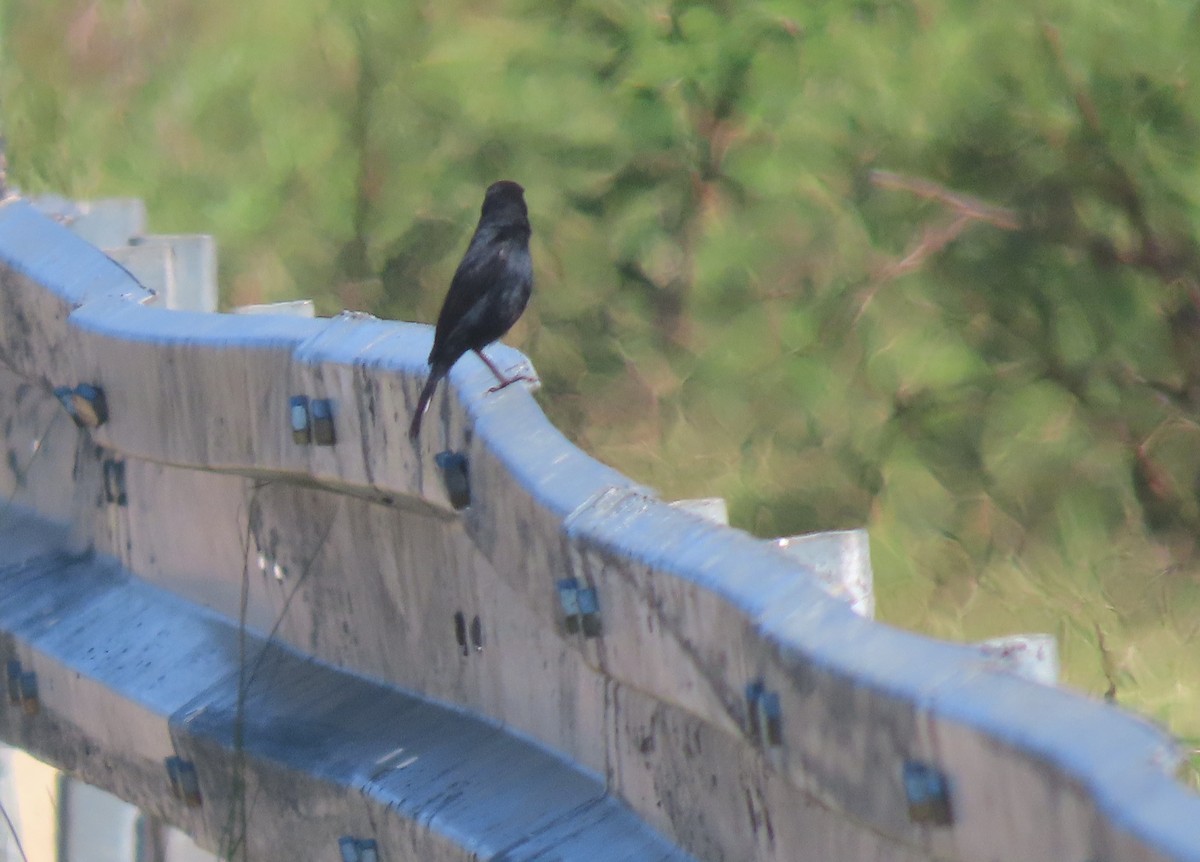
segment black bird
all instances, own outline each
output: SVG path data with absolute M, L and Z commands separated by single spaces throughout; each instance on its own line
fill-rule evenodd
M 433 346 L 429 355 L 430 373 L 419 399 L 409 432 L 410 439 L 418 438 L 423 416 L 439 382 L 467 351 L 474 351 L 493 373 L 500 384 L 489 391 L 496 391 L 520 380 L 533 379 L 520 375 L 507 378 L 481 350 L 503 336 L 523 313 L 532 290 L 532 264 L 528 247 L 531 231 L 522 185 L 505 180 L 493 183 L 486 191 L 479 221 L 465 254 L 456 271 L 437 321 Z

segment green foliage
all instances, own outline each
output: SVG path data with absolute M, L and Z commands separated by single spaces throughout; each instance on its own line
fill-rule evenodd
M 28 191 L 142 196 L 161 231 L 213 230 L 222 242 L 223 299 L 231 304 L 312 295 L 327 313 L 349 305 L 389 316 L 432 320 L 488 182 L 510 176 L 528 187 L 539 293 L 514 337 L 543 373 L 550 417 L 592 453 L 672 495 L 727 495 L 735 522 L 763 536 L 865 525 L 870 528 L 883 617 L 945 636 L 979 638 L 1028 627 L 1058 634 L 1073 684 L 1130 701 L 1193 737 L 1200 735 L 1200 569 L 1194 555 L 1200 520 L 1200 248 L 1195 237 L 1200 208 L 1200 5 L 1164 0 L 1132 7 L 1109 0 L 1044 0 L 983 8 L 962 2 L 751 3 L 596 0 L 412 3 L 317 0 L 9 3 L 1 95 L 14 179 Z

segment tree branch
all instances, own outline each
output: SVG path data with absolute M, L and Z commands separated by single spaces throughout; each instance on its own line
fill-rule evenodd
M 889 171 L 875 170 L 870 173 L 870 182 L 880 189 L 905 191 L 927 200 L 934 200 L 960 216 L 975 221 L 982 221 L 1004 230 L 1017 230 L 1022 226 L 1016 211 L 989 203 L 979 198 L 958 192 L 927 179 L 903 175 Z

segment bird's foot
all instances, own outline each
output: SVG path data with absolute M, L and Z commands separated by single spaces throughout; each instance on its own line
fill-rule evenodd
M 540 380 L 535 376 L 520 374 L 510 377 L 501 371 L 490 358 L 480 350 L 475 350 L 476 355 L 485 363 L 499 382 L 498 384 L 488 390 L 488 394 L 499 391 L 514 383 L 523 381 L 535 384 L 539 384 Z
M 539 378 L 532 376 L 521 374 L 510 377 L 505 377 L 501 375 L 496 375 L 501 381 L 496 385 L 487 390 L 488 395 L 489 394 L 499 391 L 517 382 L 540 383 Z

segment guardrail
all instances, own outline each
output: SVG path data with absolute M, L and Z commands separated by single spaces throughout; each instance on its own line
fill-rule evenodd
M 759 540 L 657 496 L 570 445 L 519 386 L 486 396 L 491 373 L 471 357 L 456 366 L 415 448 L 404 431 L 424 375 L 431 329 L 351 314 L 325 320 L 164 310 L 121 266 L 20 199 L 0 203 L 0 424 L 7 453 L 0 477 L 0 652 L 7 660 L 9 701 L 0 714 L 0 736 L 140 806 L 225 854 L 253 858 L 439 859 L 970 860 L 1200 860 L 1200 799 L 1171 778 L 1180 756 L 1165 733 L 1127 712 L 1006 672 L 1002 654 L 928 639 L 871 622 L 825 592 L 818 575 L 833 576 L 864 609 L 869 570 L 861 534 L 828 535 L 781 544 Z M 501 365 L 525 362 L 517 351 L 495 347 Z

